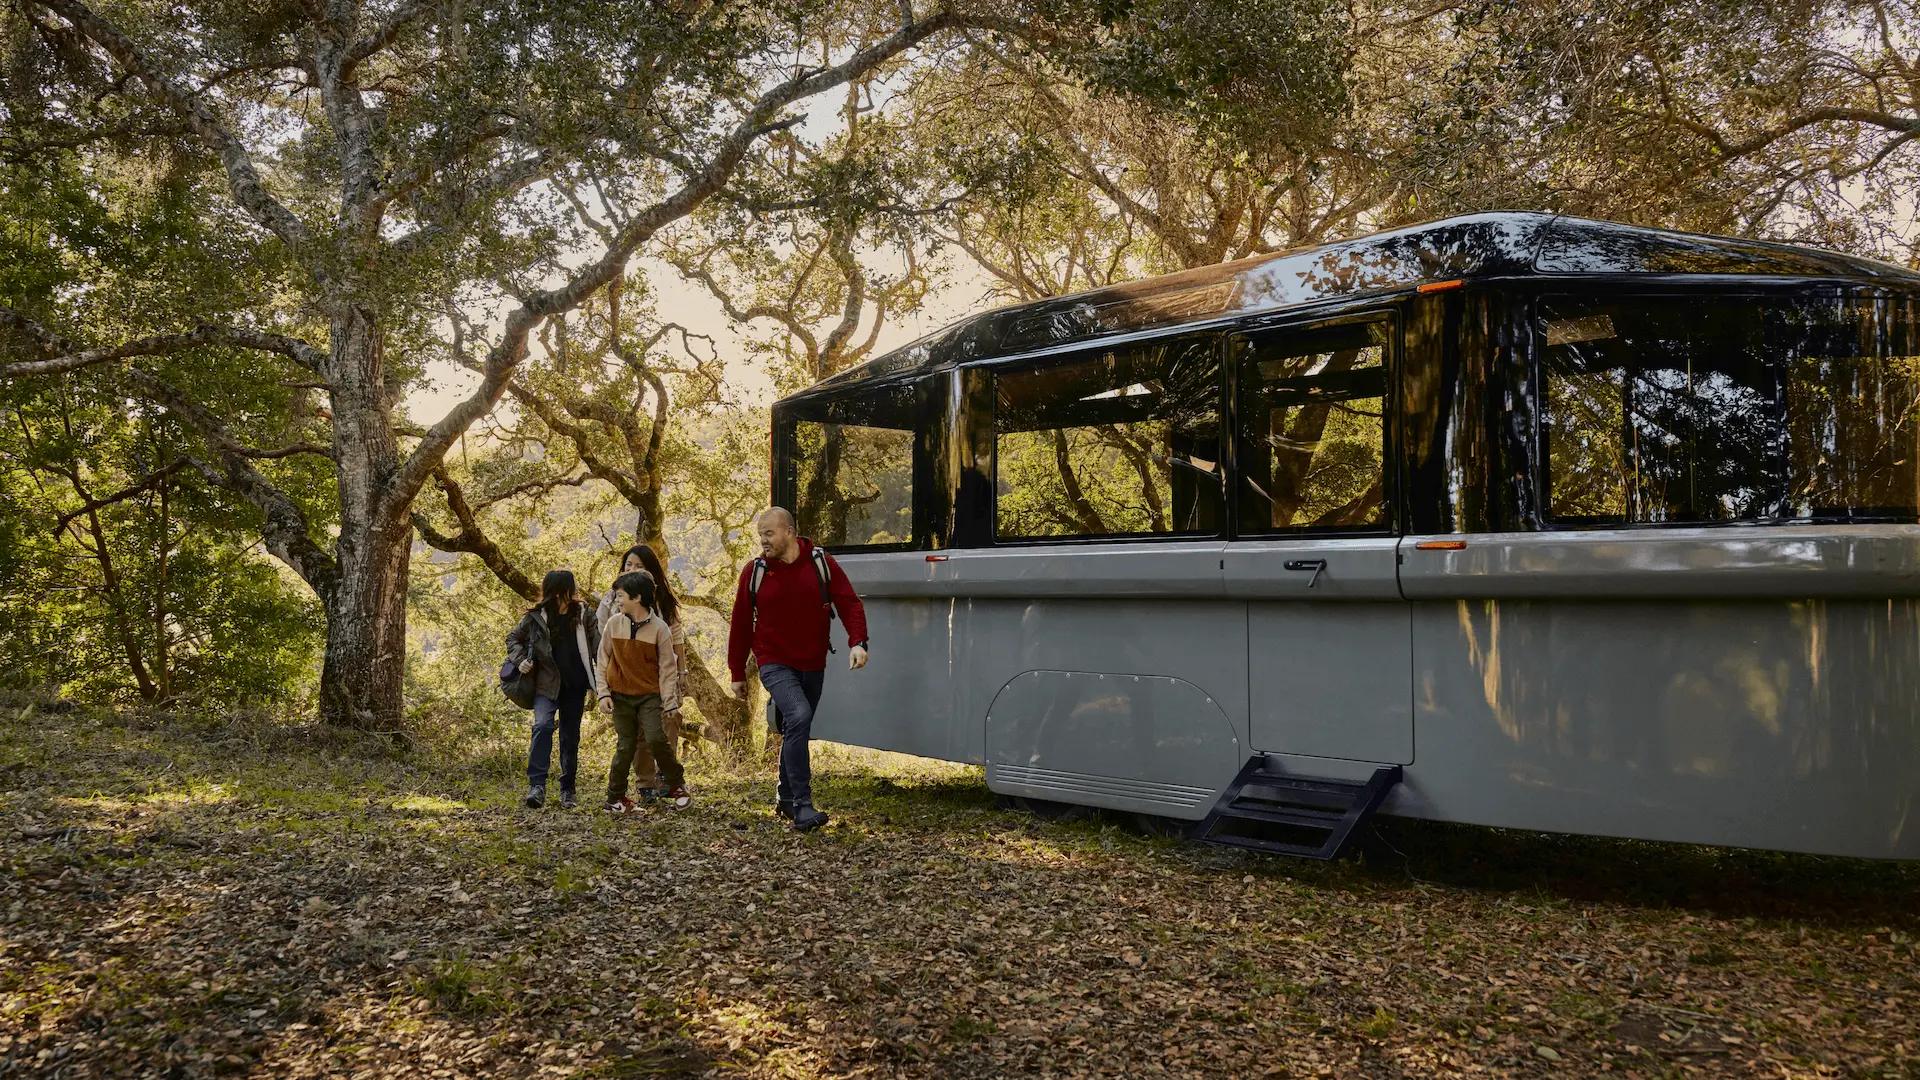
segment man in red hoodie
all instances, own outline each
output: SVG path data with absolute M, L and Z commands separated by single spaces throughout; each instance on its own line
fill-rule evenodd
M 783 508 L 769 507 L 754 517 L 763 555 L 744 568 L 738 585 L 729 635 L 729 664 L 735 696 L 746 695 L 745 662 L 750 651 L 757 660 L 760 678 L 779 712 L 781 739 L 777 811 L 802 832 L 822 826 L 829 819 L 812 805 L 809 730 L 822 691 L 831 624 L 830 613 L 836 610 L 847 631 L 850 671 L 865 667 L 868 658 L 866 621 L 862 604 L 839 564 L 823 551 L 827 579 L 824 592 L 812 540 L 798 536 L 793 515 Z M 757 592 L 753 586 L 757 566 L 760 570 Z

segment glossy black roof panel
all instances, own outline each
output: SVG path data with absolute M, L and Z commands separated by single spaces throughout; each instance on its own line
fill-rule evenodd
M 821 391 L 1113 334 L 1287 309 L 1327 300 L 1403 290 L 1428 282 L 1457 278 L 1535 275 L 1694 274 L 1884 279 L 1920 284 L 1920 273 L 1877 261 L 1819 249 L 1655 229 L 1535 212 L 1487 212 L 1386 231 L 1309 249 L 1263 255 L 1068 296 L 1000 308 L 970 317 L 816 385 Z

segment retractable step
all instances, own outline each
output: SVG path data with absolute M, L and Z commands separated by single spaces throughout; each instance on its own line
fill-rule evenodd
M 1242 769 L 1206 819 L 1191 834 L 1207 842 L 1322 860 L 1337 859 L 1345 850 L 1356 829 L 1378 808 L 1390 789 L 1402 778 L 1401 766 L 1379 766 L 1365 782 L 1351 782 L 1286 774 L 1266 755 L 1254 755 Z

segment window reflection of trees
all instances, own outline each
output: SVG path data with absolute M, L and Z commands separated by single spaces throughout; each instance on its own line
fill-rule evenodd
M 905 544 L 912 538 L 912 431 L 844 424 L 802 422 L 796 425 L 794 438 L 798 496 L 795 513 L 802 530 L 827 547 Z
M 1385 323 L 1370 323 L 1274 337 L 1252 344 L 1241 362 L 1241 529 L 1251 531 L 1300 528 L 1353 529 L 1384 522 Z
M 1090 359 L 1058 362 L 1037 370 L 999 375 L 996 387 L 997 535 L 1006 538 L 1172 534 L 1216 532 L 1221 494 L 1218 443 L 1220 380 L 1216 342 L 1205 339 L 1188 339 L 1109 351 Z
M 1902 299 L 1689 299 L 1666 297 L 1613 301 L 1550 301 L 1541 314 L 1549 509 L 1553 519 L 1571 523 L 1648 523 L 1877 518 L 1911 518 L 1920 502 L 1916 489 L 1916 363 L 1914 301 Z

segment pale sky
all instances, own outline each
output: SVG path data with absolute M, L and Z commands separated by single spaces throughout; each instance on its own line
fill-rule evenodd
M 687 282 L 666 265 L 653 260 L 635 260 L 646 271 L 656 311 L 665 318 L 714 337 L 726 366 L 727 384 L 745 404 L 771 404 L 772 382 L 763 368 L 746 360 L 745 336 L 772 333 L 776 324 L 762 319 L 738 330 L 731 327 L 721 306 L 703 286 Z M 987 276 L 973 267 L 961 266 L 948 275 L 945 287 L 931 294 L 919 309 L 894 316 L 882 330 L 873 355 L 879 355 L 968 315 L 1000 304 L 989 293 Z M 477 386 L 478 375 L 448 360 L 434 360 L 427 367 L 428 386 L 411 391 L 404 400 L 407 413 L 417 423 L 430 426 Z

